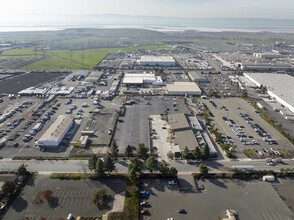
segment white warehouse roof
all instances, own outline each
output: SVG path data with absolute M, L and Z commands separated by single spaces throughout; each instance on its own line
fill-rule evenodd
M 155 76 L 155 74 L 153 73 L 140 73 L 136 74 L 130 73 L 129 74 L 125 74 L 123 81 L 123 84 L 140 84 L 147 83 L 151 84 L 152 83 L 160 85 L 162 84 L 163 86 L 163 82 L 160 76 Z
M 38 144 L 41 146 L 52 146 L 57 147 L 60 143 L 67 132 L 72 125 L 73 123 L 73 119 L 69 116 L 65 115 L 62 115 L 58 116 L 54 123 L 50 126 L 46 132 L 42 135 L 38 141 Z
M 153 56 L 147 55 L 149 56 L 141 56 L 140 60 L 139 61 L 140 65 L 144 65 L 157 66 L 155 65 L 164 66 L 175 66 L 175 61 L 173 57 L 169 56 Z
M 268 91 L 268 94 L 276 99 L 277 101 L 286 106 L 293 112 L 294 112 L 294 77 L 291 76 L 286 74 L 268 73 L 244 73 L 245 76 L 259 87 L 261 84 L 267 87 Z

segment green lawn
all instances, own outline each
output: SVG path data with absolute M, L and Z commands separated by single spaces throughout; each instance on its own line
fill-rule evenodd
M 113 53 L 117 51 L 134 51 L 138 49 L 143 49 L 150 50 L 168 48 L 164 45 L 142 45 L 138 46 L 132 46 L 121 48 L 101 48 L 78 50 L 50 50 L 34 51 L 34 48 L 30 48 L 16 49 L 5 51 L 0 55 L 0 58 L 6 58 L 10 56 L 14 58 L 16 57 L 23 58 L 38 58 L 42 55 L 46 57 L 42 60 L 32 64 L 23 67 L 23 69 L 64 69 L 62 68 L 71 69 L 92 69 L 94 65 L 98 63 L 109 53 Z

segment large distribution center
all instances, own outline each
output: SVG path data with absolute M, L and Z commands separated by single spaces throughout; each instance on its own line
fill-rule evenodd
M 239 65 L 242 70 L 265 71 L 287 71 L 293 68 L 292 67 L 292 66 L 288 64 L 280 64 L 274 63 L 276 64 L 268 63 L 240 63 Z
M 176 64 L 176 62 L 173 57 L 169 56 L 141 56 L 140 61 L 139 59 L 139 64 L 142 66 L 175 66 Z
M 290 111 L 294 112 L 294 77 L 290 76 L 286 74 L 268 73 L 245 73 L 244 75 L 250 80 L 258 86 L 258 87 L 262 85 L 267 87 L 268 93 L 271 97 L 286 107 L 289 108 Z
M 153 73 L 147 73 L 143 72 L 145 73 L 128 73 L 124 76 L 122 84 L 125 85 L 136 85 L 151 84 L 160 86 L 164 85 L 164 84 L 161 77 L 159 76 L 155 76 L 155 74 Z
M 195 95 L 199 96 L 203 93 L 202 92 L 198 85 L 194 82 L 175 82 L 171 84 L 167 84 L 167 87 L 168 95 Z
M 72 118 L 69 116 L 63 115 L 59 115 L 61 116 L 58 116 L 54 123 L 50 126 L 46 132 L 41 136 L 37 143 L 41 147 L 58 147 L 61 142 L 66 134 L 72 126 L 74 122 Z

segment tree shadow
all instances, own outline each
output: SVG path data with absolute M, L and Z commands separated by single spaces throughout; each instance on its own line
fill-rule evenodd
M 28 203 L 27 201 L 22 198 L 24 197 L 18 197 L 12 205 L 12 208 L 17 212 L 22 212 L 28 207 Z
M 55 208 L 59 205 L 59 199 L 56 197 L 51 197 L 47 199 L 47 204 L 48 204 L 50 208 L 54 209 Z
M 35 177 L 34 177 L 30 178 L 30 179 L 27 184 L 29 186 L 35 186 Z
M 229 189 L 228 188 L 225 184 L 224 182 L 220 181 L 217 179 L 208 179 L 208 181 L 217 186 L 225 189 Z
M 106 195 L 104 199 L 104 201 L 102 205 L 97 205 L 98 209 L 101 210 L 110 210 L 112 207 L 112 205 L 114 201 L 114 197 L 110 195 Z

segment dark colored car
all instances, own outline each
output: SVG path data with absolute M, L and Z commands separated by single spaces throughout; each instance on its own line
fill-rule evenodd
M 185 209 L 178 209 L 178 211 L 176 212 L 183 214 L 181 213 L 186 213 Z

